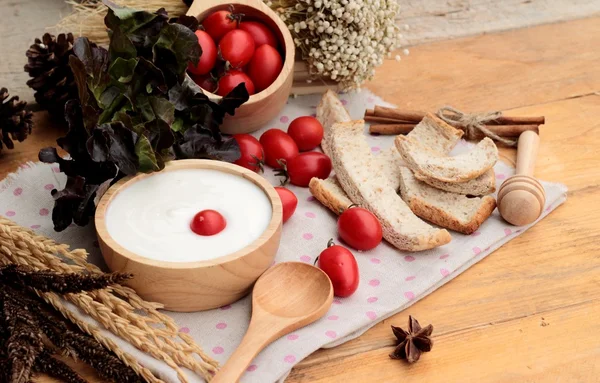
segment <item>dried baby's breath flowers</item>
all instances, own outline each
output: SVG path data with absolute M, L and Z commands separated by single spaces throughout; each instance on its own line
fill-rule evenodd
M 265 0 L 266 4 L 276 11 L 287 25 L 304 60 L 308 62 L 310 75 L 314 79 L 320 77 L 329 78 L 338 82 L 343 89 L 358 89 L 363 82 L 372 78 L 375 72 L 375 68 L 383 63 L 383 59 L 392 51 L 399 48 L 400 32 L 394 21 L 400 8 L 396 0 Z

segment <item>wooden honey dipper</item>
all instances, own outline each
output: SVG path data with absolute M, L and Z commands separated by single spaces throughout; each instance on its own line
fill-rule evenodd
M 542 186 L 533 176 L 535 164 L 539 143 L 539 135 L 532 131 L 525 131 L 519 136 L 517 152 L 517 161 L 516 174 L 505 180 L 499 189 L 497 201 L 498 208 L 501 215 L 507 222 L 517 226 L 527 225 L 535 221 L 541 214 L 545 205 L 545 192 Z

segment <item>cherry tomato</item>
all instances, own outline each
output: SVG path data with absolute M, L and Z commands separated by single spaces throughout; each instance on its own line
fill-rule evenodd
M 241 158 L 234 162 L 235 164 L 256 172 L 262 171 L 264 159 L 264 154 L 262 146 L 256 138 L 248 134 L 237 134 L 232 136 L 237 142 L 240 148 L 241 154 Z
M 278 129 L 269 129 L 261 135 L 260 140 L 259 140 L 263 147 L 265 155 L 265 163 L 273 168 L 278 169 L 282 167 L 277 161 L 282 160 L 288 161 L 297 156 L 299 152 L 296 144 L 288 134 Z
M 286 188 L 282 187 L 275 187 L 275 191 L 276 190 L 282 202 L 283 208 L 283 223 L 289 220 L 295 211 L 297 206 L 298 200 L 296 196 L 293 192 Z
M 359 207 L 351 207 L 343 212 L 338 219 L 338 234 L 343 241 L 356 250 L 370 250 L 378 246 L 382 239 L 382 228 L 380 223 L 376 216 L 366 209 Z
M 277 48 L 278 42 L 275 36 L 271 30 L 267 26 L 262 23 L 254 21 L 244 21 L 239 24 L 239 29 L 244 30 L 250 34 L 253 38 L 255 42 L 256 47 L 260 47 L 261 45 L 266 44 L 272 46 L 273 48 Z
M 283 172 L 287 179 L 294 185 L 305 187 L 309 185 L 311 179 L 314 177 L 321 179 L 326 179 L 332 171 L 332 164 L 330 158 L 325 154 L 317 152 L 307 152 L 305 153 L 301 153 L 294 157 L 286 161 L 285 171 Z
M 257 91 L 259 92 L 269 87 L 276 79 L 281 71 L 283 64 L 283 62 L 279 53 L 276 49 L 269 45 L 262 45 L 256 49 L 247 68 L 247 73 L 253 81 Z
M 196 83 L 199 86 L 203 89 L 210 92 L 214 93 L 217 87 L 217 83 L 216 80 L 209 75 L 201 75 L 199 76 L 193 75 L 192 78 Z
M 195 66 L 190 62 L 188 66 L 188 70 L 192 73 L 198 75 L 203 75 L 208 73 L 214 68 L 217 57 L 217 50 L 216 45 L 214 41 L 209 34 L 201 30 L 197 30 L 195 33 L 202 51 L 198 64 Z
M 233 68 L 241 68 L 250 62 L 255 50 L 255 45 L 254 40 L 250 34 L 243 30 L 236 29 L 227 33 L 219 42 L 219 50 L 222 58 L 230 63 Z
M 225 96 L 241 83 L 245 83 L 246 90 L 247 90 L 249 95 L 255 94 L 255 88 L 253 83 L 251 79 L 244 73 L 240 71 L 236 70 L 229 70 L 224 76 L 219 79 L 218 84 L 217 94 L 221 96 Z
M 323 138 L 324 132 L 323 126 L 316 118 L 309 116 L 303 116 L 297 118 L 292 121 L 288 128 L 288 133 L 294 140 L 298 146 L 300 151 L 306 151 L 311 150 L 320 145 Z
M 226 221 L 224 217 L 218 212 L 214 210 L 204 210 L 199 212 L 194 216 L 190 225 L 191 230 L 195 233 L 202 236 L 211 236 L 217 234 L 226 228 Z
M 357 263 L 353 255 L 349 250 L 342 246 L 336 245 L 330 240 L 326 249 L 320 253 L 318 260 L 318 265 L 328 276 L 331 280 L 335 296 L 342 297 L 347 297 L 353 294 L 359 286 L 359 271 Z
M 215 42 L 219 41 L 226 33 L 232 30 L 236 29 L 239 18 L 239 16 L 232 14 L 230 11 L 222 10 L 213 13 L 206 17 L 202 23 L 204 30 L 212 37 Z

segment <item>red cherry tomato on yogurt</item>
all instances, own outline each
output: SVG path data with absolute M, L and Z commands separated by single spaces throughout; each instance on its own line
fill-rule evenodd
M 247 31 L 236 29 L 227 33 L 219 42 L 219 50 L 222 58 L 230 63 L 233 68 L 241 68 L 250 62 L 255 50 L 255 43 L 253 38 Z
M 226 221 L 224 217 L 218 212 L 214 210 L 204 210 L 199 212 L 194 216 L 190 225 L 191 230 L 195 233 L 202 236 L 211 236 L 219 233 L 226 228 Z
M 269 129 L 261 135 L 259 140 L 263 147 L 265 155 L 265 163 L 270 166 L 276 169 L 282 168 L 278 161 L 279 160 L 285 160 L 286 162 L 297 156 L 299 152 L 296 144 L 292 138 L 286 133 L 278 129 Z
M 253 81 L 257 92 L 259 92 L 269 87 L 273 83 L 280 73 L 283 66 L 283 62 L 279 53 L 276 49 L 269 45 L 262 45 L 256 49 L 252 58 L 247 67 L 247 73 Z
M 244 167 L 255 172 L 261 171 L 264 160 L 264 154 L 262 146 L 256 138 L 248 134 L 237 134 L 232 136 L 237 142 L 240 148 L 241 156 L 234 164 Z
M 360 207 L 352 207 L 343 211 L 338 220 L 338 234 L 343 241 L 354 249 L 363 251 L 370 250 L 378 246 L 382 239 L 382 227 L 377 217 L 368 210 Z
M 192 73 L 198 75 L 204 75 L 210 72 L 214 67 L 216 62 L 217 56 L 217 50 L 216 45 L 214 41 L 209 34 L 201 30 L 197 30 L 195 33 L 198 39 L 199 44 L 202 50 L 201 56 L 197 65 L 190 63 L 188 66 L 188 70 Z
M 236 70 L 229 70 L 224 76 L 219 79 L 218 84 L 217 94 L 221 96 L 225 96 L 241 83 L 245 83 L 246 90 L 247 90 L 249 95 L 255 94 L 255 88 L 253 83 L 251 79 L 244 73 L 240 71 Z
M 206 17 L 202 23 L 204 29 L 212 38 L 216 43 L 228 32 L 232 30 L 236 29 L 239 18 L 239 16 L 232 14 L 230 11 L 222 10 L 213 13 Z
M 312 178 L 326 179 L 330 175 L 332 168 L 332 163 L 329 157 L 323 153 L 315 152 L 308 152 L 302 153 L 286 161 L 286 176 L 293 185 L 304 187 L 308 186 Z
M 298 200 L 296 196 L 293 192 L 288 189 L 284 187 L 275 187 L 275 188 L 282 202 L 283 210 L 283 223 L 289 220 L 289 219 L 294 213 L 298 204 Z
M 331 280 L 335 296 L 342 297 L 347 297 L 353 294 L 358 288 L 360 276 L 358 266 L 353 254 L 349 250 L 342 246 L 336 245 L 330 239 L 327 249 L 323 250 L 319 256 L 318 261 L 318 265 L 321 270 L 326 273 Z
M 274 48 L 277 48 L 278 42 L 273 32 L 264 24 L 259 22 L 253 21 L 242 21 L 239 25 L 239 29 L 243 30 L 249 33 L 253 38 L 255 42 L 255 46 L 259 47 L 264 44 L 270 45 Z
M 315 118 L 310 116 L 304 116 L 296 118 L 292 121 L 288 128 L 288 133 L 294 140 L 298 146 L 300 151 L 309 151 L 319 146 L 323 138 L 324 131 L 322 124 Z

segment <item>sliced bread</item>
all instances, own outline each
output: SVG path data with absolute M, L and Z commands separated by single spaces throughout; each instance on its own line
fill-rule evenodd
M 445 191 L 467 195 L 478 196 L 488 195 L 495 192 L 496 188 L 495 183 L 495 173 L 493 168 L 488 170 L 488 171 L 476 178 L 462 183 L 450 183 L 437 180 L 426 176 L 417 172 L 413 174 L 417 179 L 426 183 L 431 186 Z
M 481 175 L 493 167 L 498 158 L 498 151 L 493 141 L 487 137 L 482 140 L 469 152 L 455 156 L 450 156 L 428 149 L 413 139 L 400 135 L 395 138 L 395 144 L 402 158 L 413 171 L 418 172 L 428 177 L 441 181 L 453 183 L 464 182 L 474 179 Z
M 329 155 L 329 149 L 328 145 L 329 133 L 331 126 L 335 123 L 352 121 L 349 113 L 337 96 L 332 90 L 327 90 L 323 95 L 316 109 L 316 119 L 322 124 L 324 131 L 324 135 L 321 144 L 321 148 L 325 154 Z
M 312 195 L 322 204 L 336 214 L 340 214 L 348 208 L 353 203 L 347 196 L 335 176 L 326 179 L 312 178 L 309 184 L 309 189 Z
M 464 195 L 443 191 L 430 186 L 416 179 L 410 169 L 403 166 L 400 170 L 400 189 L 402 198 L 416 215 L 439 226 L 466 234 L 470 234 L 476 231 L 479 227 L 492 213 L 496 206 L 496 200 L 490 196 L 468 198 Z
M 407 136 L 432 151 L 444 154 L 448 154 L 456 145 L 463 135 L 464 132 L 451 126 L 431 113 L 428 113 Z
M 331 127 L 330 148 L 331 158 L 335 172 L 339 182 L 351 201 L 371 211 L 379 220 L 382 225 L 383 237 L 391 244 L 401 250 L 414 251 L 426 250 L 443 245 L 451 241 L 451 237 L 447 230 L 435 228 L 418 218 L 396 192 L 391 181 L 378 165 L 364 136 L 364 121 L 360 120 L 343 123 L 336 123 Z

